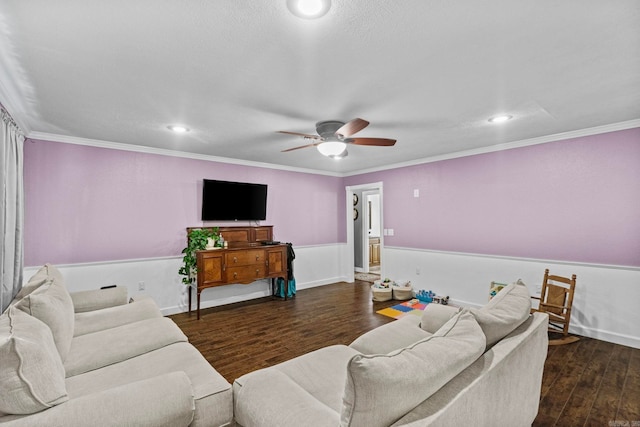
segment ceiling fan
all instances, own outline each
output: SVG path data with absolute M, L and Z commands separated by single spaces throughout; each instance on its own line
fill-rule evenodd
M 369 122 L 360 118 L 356 118 L 348 122 L 333 120 L 316 122 L 316 129 L 317 135 L 286 131 L 278 131 L 276 132 L 297 136 L 301 136 L 306 140 L 312 141 L 311 143 L 304 145 L 284 150 L 281 152 L 287 152 L 303 148 L 312 147 L 316 146 L 319 152 L 328 157 L 338 159 L 346 157 L 348 153 L 346 149 L 347 144 L 375 146 L 392 146 L 396 143 L 395 139 L 363 137 L 365 138 L 352 138 L 350 137 L 368 126 Z

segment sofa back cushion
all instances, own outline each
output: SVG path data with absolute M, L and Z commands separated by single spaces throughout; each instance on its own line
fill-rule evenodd
M 351 358 L 347 367 L 347 377 L 341 413 L 341 426 L 358 427 L 389 426 L 429 397 L 478 358 L 483 353 L 485 346 L 485 338 L 480 327 L 473 316 L 465 310 L 453 317 L 434 334 L 407 347 L 385 355 L 357 355 Z
M 425 308 L 421 317 L 420 327 L 425 331 L 430 333 L 434 333 L 440 329 L 443 325 L 459 312 L 461 308 L 448 305 L 443 305 L 434 303 L 430 303 Z
M 0 414 L 30 414 L 40 411 L 68 400 L 65 384 L 65 372 L 50 330 L 43 322 L 21 311 L 14 307 L 10 307 L 0 318 Z
M 531 298 L 527 287 L 520 279 L 518 281 L 507 286 L 497 293 L 495 297 L 489 301 L 486 305 L 478 309 L 470 309 L 470 311 L 475 317 L 482 329 L 486 337 L 487 341 L 486 345 L 488 349 L 514 330 L 528 318 L 530 314 L 531 304 Z
M 74 320 L 75 322 L 73 303 L 68 292 L 60 280 L 53 278 L 48 280 L 35 290 L 20 300 L 15 307 L 35 317 L 43 322 L 50 328 L 61 359 L 64 362 L 69 351 L 74 332 Z
M 37 289 L 48 281 L 55 278 L 64 284 L 62 273 L 54 266 L 48 263 L 43 266 L 30 278 L 26 284 L 24 284 L 13 300 L 17 302 Z

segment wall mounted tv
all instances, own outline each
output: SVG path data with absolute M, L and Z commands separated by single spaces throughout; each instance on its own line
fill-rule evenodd
M 213 180 L 203 179 L 203 186 L 202 209 L 202 221 L 233 221 L 242 220 L 257 221 L 266 219 L 267 189 L 267 185 L 260 184 Z

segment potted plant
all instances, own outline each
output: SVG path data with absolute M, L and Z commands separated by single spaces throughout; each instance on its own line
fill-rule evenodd
M 196 279 L 197 270 L 196 259 L 196 251 L 203 250 L 207 247 L 207 243 L 209 239 L 213 240 L 216 247 L 220 240 L 219 227 L 211 227 L 209 228 L 201 228 L 189 230 L 188 241 L 187 247 L 182 250 L 183 255 L 184 254 L 182 267 L 179 270 L 179 274 L 183 276 L 182 281 L 184 284 L 189 285 L 193 283 Z

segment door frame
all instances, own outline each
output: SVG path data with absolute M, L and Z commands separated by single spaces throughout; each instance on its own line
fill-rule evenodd
M 362 193 L 363 204 L 362 207 L 363 214 L 362 229 L 362 246 L 363 268 L 363 273 L 369 273 L 370 262 L 368 262 L 370 254 L 369 253 L 369 247 L 368 222 L 370 221 L 370 217 L 369 210 L 367 204 L 367 197 L 373 195 L 378 195 L 381 193 L 377 190 L 363 190 Z M 381 214 L 382 208 L 380 202 L 377 208 Z M 378 230 L 380 231 L 380 240 L 382 237 L 382 230 Z M 380 220 L 380 227 L 382 223 Z M 355 241 L 354 244 L 355 247 Z
M 362 190 L 365 191 L 369 190 L 373 191 L 377 191 L 380 197 L 380 220 L 381 228 L 384 228 L 383 205 L 383 182 L 376 182 L 345 187 L 346 199 L 346 223 L 347 245 L 346 250 L 347 270 L 347 282 L 354 282 L 355 262 L 354 252 L 355 248 L 354 239 L 353 200 L 354 191 Z M 381 233 L 380 240 L 380 269 L 381 277 L 384 277 L 384 233 Z

